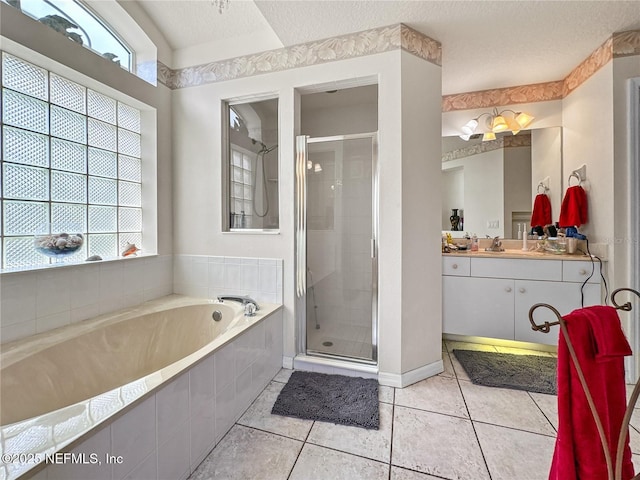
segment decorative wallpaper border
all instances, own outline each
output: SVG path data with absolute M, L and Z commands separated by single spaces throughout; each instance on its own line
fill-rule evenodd
M 563 99 L 614 58 L 636 55 L 640 55 L 640 30 L 615 33 L 574 69 L 562 80 L 544 83 L 505 88 L 455 94 L 443 96 L 442 107 L 443 112 L 481 108 L 497 107 L 511 104 L 530 103 Z
M 531 146 L 531 134 L 520 134 L 518 135 L 506 135 L 491 141 L 487 141 L 467 146 L 447 152 L 442 157 L 442 162 L 446 162 L 496 150 L 506 148 Z
M 490 107 L 513 104 L 537 102 L 555 100 L 561 99 L 563 94 L 563 81 L 556 81 L 544 83 L 534 84 L 512 87 L 502 88 L 448 95 L 443 96 L 442 103 L 442 112 Z
M 418 57 L 435 64 L 441 67 L 442 51 L 440 43 L 402 24 L 398 24 L 364 31 L 244 56 L 173 70 L 158 62 L 158 80 L 171 89 L 183 88 L 247 77 L 358 57 L 402 49 Z
M 162 84 L 167 87 L 171 88 L 170 84 L 170 80 L 172 75 L 172 71 L 171 68 L 159 61 L 157 61 L 157 82 Z
M 442 66 L 442 46 L 439 42 L 403 24 L 398 24 L 268 51 L 175 70 L 157 61 L 157 76 L 158 82 L 172 89 L 188 87 L 297 68 L 401 49 L 438 66 Z M 442 99 L 442 112 L 557 100 L 564 98 L 589 78 L 613 58 L 636 55 L 640 55 L 640 29 L 614 34 L 562 80 L 542 83 L 446 95 Z
M 400 24 L 401 48 L 406 51 L 435 65 L 442 66 L 442 48 L 441 43 L 403 24 Z
M 640 30 L 636 30 L 632 31 L 622 32 L 613 35 L 613 58 L 636 55 L 640 55 Z
M 583 83 L 605 65 L 613 59 L 613 37 L 611 37 L 575 68 L 574 68 L 564 80 L 563 91 L 563 97 L 565 97 Z

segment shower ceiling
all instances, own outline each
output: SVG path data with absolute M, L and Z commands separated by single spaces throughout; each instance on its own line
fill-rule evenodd
M 187 66 L 189 54 L 206 51 L 207 62 L 355 32 L 392 24 L 403 23 L 441 42 L 443 46 L 443 94 L 447 94 L 560 80 L 599 46 L 614 32 L 640 29 L 640 11 L 637 1 L 484 1 L 379 0 L 343 1 L 314 0 L 270 1 L 230 0 L 229 8 L 220 14 L 208 0 L 140 0 L 140 4 L 164 34 L 175 53 L 173 67 Z

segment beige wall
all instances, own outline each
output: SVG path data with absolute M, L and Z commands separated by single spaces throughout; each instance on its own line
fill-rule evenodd
M 607 276 L 611 289 L 630 286 L 634 269 L 639 266 L 630 265 L 631 251 L 637 244 L 637 239 L 631 238 L 631 223 L 638 220 L 630 218 L 630 180 L 629 123 L 629 78 L 640 77 L 640 64 L 638 55 L 614 59 L 601 69 L 563 100 L 563 148 L 564 154 L 563 183 L 566 190 L 566 180 L 571 171 L 584 163 L 587 167 L 587 180 L 584 186 L 588 193 L 590 221 L 583 229 L 591 241 L 607 244 Z M 638 316 L 637 311 L 631 315 L 620 315 L 635 352 L 638 346 L 636 327 Z M 637 355 L 635 377 L 639 371 Z
M 284 258 L 285 357 L 294 357 L 297 351 L 297 331 L 294 308 L 294 136 L 299 133 L 300 115 L 296 89 L 358 78 L 377 79 L 379 87 L 379 106 L 380 240 L 379 244 L 380 292 L 379 300 L 380 350 L 379 370 L 398 376 L 422 362 L 440 360 L 440 306 L 439 205 L 435 206 L 436 218 L 430 219 L 423 213 L 427 192 L 437 189 L 439 199 L 440 137 L 440 68 L 404 52 L 394 51 L 375 55 L 230 81 L 176 90 L 173 94 L 175 167 L 174 176 L 175 254 L 188 254 Z M 242 98 L 274 92 L 280 99 L 279 151 L 280 159 L 280 231 L 277 235 L 221 233 L 222 144 L 220 139 L 222 102 L 227 99 Z M 403 291 L 414 280 L 416 289 L 431 298 L 427 321 L 421 307 L 411 307 L 417 313 L 413 319 L 409 314 L 411 302 L 399 303 L 404 296 Z M 414 255 L 425 268 L 415 269 L 415 264 L 409 265 L 409 255 Z M 409 343 L 420 340 L 420 346 L 405 346 L 403 338 Z M 413 268 L 411 276 L 404 269 Z
M 425 366 L 434 366 L 430 374 L 439 373 L 435 368 L 442 368 L 441 342 L 442 326 L 441 257 L 440 251 L 441 173 L 441 68 L 421 60 L 405 52 L 401 52 L 402 60 L 401 66 L 402 82 L 401 94 L 402 144 L 401 171 L 395 171 L 402 179 L 401 229 L 397 232 L 402 250 L 402 303 L 401 350 L 391 352 L 381 349 L 381 359 L 386 361 L 390 353 L 394 356 L 401 355 L 400 373 L 408 378 L 408 373 L 420 369 L 426 371 Z M 385 317 L 386 332 L 380 334 L 388 333 L 389 318 Z M 418 375 L 414 380 L 428 375 Z
M 585 163 L 587 167 L 587 179 L 582 185 L 587 193 L 589 202 L 589 222 L 579 229 L 587 235 L 591 242 L 610 243 L 613 233 L 614 221 L 612 213 L 613 183 L 613 102 L 613 66 L 610 62 L 563 99 L 563 197 L 568 185 L 567 180 L 572 171 L 578 168 Z

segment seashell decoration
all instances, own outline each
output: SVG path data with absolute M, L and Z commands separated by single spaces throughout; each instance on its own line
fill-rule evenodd
M 137 252 L 140 251 L 140 247 L 139 249 L 135 244 L 127 243 L 125 248 L 122 253 L 122 256 L 125 257 L 135 255 L 137 255 Z
M 89 256 L 85 261 L 90 262 L 94 261 L 98 261 L 102 260 L 102 257 L 99 255 L 91 255 L 93 256 Z
M 38 252 L 50 257 L 54 257 L 70 255 L 74 253 L 82 247 L 84 240 L 82 234 L 73 234 L 62 233 L 58 234 L 51 234 L 37 235 L 34 239 L 34 246 Z

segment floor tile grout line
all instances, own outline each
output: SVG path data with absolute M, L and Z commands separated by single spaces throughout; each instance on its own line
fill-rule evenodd
M 451 417 L 459 419 L 467 420 L 471 420 L 471 417 L 467 417 L 459 415 L 456 415 L 448 413 L 444 413 L 440 411 L 431 410 L 423 408 L 413 407 L 415 406 L 409 406 L 398 403 L 394 405 L 396 406 L 413 410 L 424 412 Z
M 315 421 L 312 421 L 311 427 L 307 433 L 307 434 L 304 441 L 302 441 L 302 444 L 294 462 L 288 475 L 287 476 L 287 480 L 289 480 L 304 448 L 307 443 L 307 440 L 314 425 L 315 425 Z
M 431 473 L 427 473 L 417 470 L 404 466 L 391 463 L 389 467 L 394 467 L 398 468 L 423 475 L 428 475 L 431 477 L 436 478 L 442 480 L 454 480 L 454 479 Z
M 391 480 L 391 473 L 392 467 L 391 469 L 393 454 L 393 439 L 395 420 L 395 387 L 392 392 L 392 396 L 393 404 L 392 402 L 391 423 L 390 441 L 389 460 L 388 479 Z
M 471 417 L 470 411 L 459 380 L 452 361 L 451 363 L 455 373 L 457 384 L 465 406 L 477 443 L 488 475 L 490 480 L 492 480 L 492 476 L 487 462 L 485 454 L 483 449 L 478 435 L 473 421 Z
M 498 424 L 490 422 L 478 420 L 474 420 L 470 420 L 475 423 L 503 428 L 519 432 L 527 433 L 546 437 L 551 438 L 556 438 L 557 434 L 546 434 L 529 430 L 525 430 L 521 428 L 519 428 L 503 425 Z
M 536 406 L 540 411 L 542 414 L 550 424 L 553 429 L 556 433 L 557 436 L 557 429 L 553 423 L 551 421 L 545 412 L 540 406 L 533 396 L 531 394 L 532 392 L 527 391 L 527 393 Z
M 304 443 L 307 441 L 306 440 L 302 440 L 298 438 L 293 437 L 280 433 L 278 433 L 253 426 L 240 423 L 236 422 L 235 426 L 236 425 L 240 426 L 244 428 L 249 428 L 260 432 L 269 434 L 273 435 L 287 439 L 294 440 L 298 442 Z M 309 433 L 308 432 L 305 438 L 305 439 L 308 437 Z M 309 431 L 311 430 L 310 428 Z
M 360 454 L 353 453 L 333 447 L 328 446 L 315 443 L 310 441 L 304 443 L 304 445 L 310 445 L 315 446 L 336 452 L 351 456 L 378 463 L 386 465 L 390 465 L 390 462 L 383 461 L 369 457 L 364 456 Z M 353 428 L 359 428 L 358 426 Z

